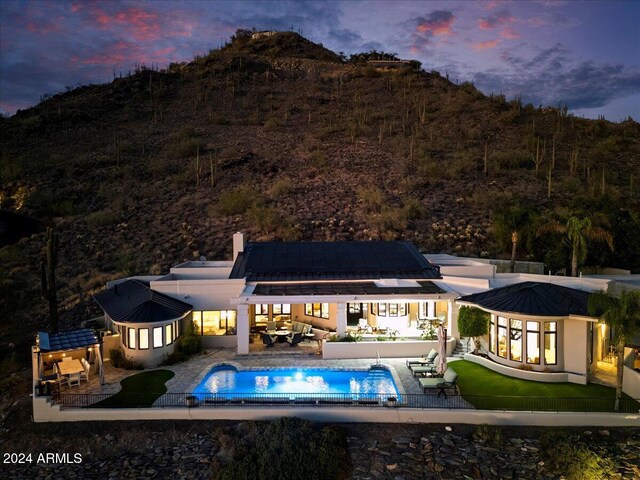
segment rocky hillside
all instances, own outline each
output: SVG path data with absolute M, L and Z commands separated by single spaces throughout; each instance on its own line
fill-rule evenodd
M 619 224 L 637 225 L 638 197 L 635 185 L 640 177 L 640 125 L 632 120 L 620 124 L 574 118 L 563 108 L 540 108 L 498 95 L 486 96 L 469 83 L 455 85 L 436 72 L 425 72 L 411 66 L 382 71 L 364 63 L 352 63 L 290 31 L 263 39 L 236 38 L 228 46 L 185 64 L 172 64 L 165 72 L 143 68 L 106 85 L 86 86 L 48 98 L 35 107 L 1 120 L 0 203 L 3 210 L 25 214 L 55 226 L 60 233 L 59 294 L 62 323 L 69 326 L 97 312 L 89 298 L 109 279 L 126 274 L 161 273 L 177 262 L 202 256 L 212 259 L 229 258 L 232 232 L 243 229 L 252 240 L 285 239 L 317 240 L 409 239 L 426 251 L 491 256 L 505 255 L 510 246 L 494 234 L 492 223 L 495 210 L 519 203 L 531 207 L 538 216 L 567 213 L 577 202 L 625 212 Z M 29 341 L 36 327 L 46 322 L 46 304 L 39 294 L 39 266 L 45 236 L 42 232 L 0 249 L 1 312 L 1 341 Z M 521 258 L 545 259 L 550 242 L 536 242 L 532 236 L 520 249 Z M 606 261 L 625 267 L 623 253 Z

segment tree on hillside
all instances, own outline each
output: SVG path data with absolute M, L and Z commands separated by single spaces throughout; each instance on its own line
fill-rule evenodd
M 640 333 L 640 292 L 636 291 L 632 292 L 623 291 L 619 298 L 603 291 L 599 291 L 590 294 L 588 305 L 589 313 L 602 319 L 612 330 L 616 346 L 617 356 L 616 399 L 614 410 L 619 411 L 622 394 L 624 363 L 624 349 L 628 340 Z
M 493 227 L 494 233 L 499 244 L 504 247 L 510 242 L 511 244 L 511 251 L 510 272 L 514 274 L 518 244 L 523 242 L 523 236 L 530 227 L 533 222 L 534 212 L 530 207 L 521 205 L 519 202 L 511 205 L 497 209 L 493 215 Z
M 614 250 L 612 234 L 606 229 L 595 225 L 591 217 L 584 217 L 570 216 L 564 225 L 556 220 L 552 220 L 540 226 L 537 231 L 538 236 L 543 235 L 548 233 L 564 235 L 564 238 L 571 248 L 572 252 L 571 265 L 571 276 L 578 277 L 578 265 L 583 263 L 587 256 L 588 249 L 587 247 L 588 241 L 599 241 L 606 242 L 610 249 Z M 606 223 L 602 216 L 598 216 L 593 218 L 602 223 Z

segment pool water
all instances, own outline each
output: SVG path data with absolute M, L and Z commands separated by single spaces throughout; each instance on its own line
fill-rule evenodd
M 397 396 L 398 390 L 390 372 L 384 369 L 356 370 L 309 369 L 247 370 L 238 371 L 232 366 L 219 366 L 213 368 L 203 379 L 193 392 L 197 394 L 303 394 L 308 397 L 317 394 L 386 395 Z

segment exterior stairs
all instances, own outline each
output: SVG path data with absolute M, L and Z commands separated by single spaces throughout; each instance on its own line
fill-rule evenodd
M 451 356 L 451 357 L 456 358 L 463 358 L 466 353 L 473 351 L 473 345 L 471 339 L 466 338 L 462 338 L 461 340 L 457 342 L 456 346 Z

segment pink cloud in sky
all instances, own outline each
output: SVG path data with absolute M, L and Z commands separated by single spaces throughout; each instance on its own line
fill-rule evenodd
M 510 23 L 516 19 L 507 11 L 503 10 L 487 17 L 478 20 L 478 25 L 480 29 L 485 30 L 491 30 Z
M 424 33 L 430 32 L 433 36 L 444 35 L 450 35 L 453 33 L 452 29 L 452 25 L 455 20 L 455 16 L 451 12 L 445 11 L 433 11 L 426 17 L 417 17 L 417 31 Z
M 513 29 L 511 28 L 504 28 L 500 33 L 501 37 L 505 39 L 516 39 L 521 38 L 521 34 L 520 34 Z
M 501 41 L 500 39 L 497 39 L 488 41 L 480 42 L 479 42 L 472 44 L 472 48 L 475 50 L 479 51 L 484 50 L 495 48 Z

